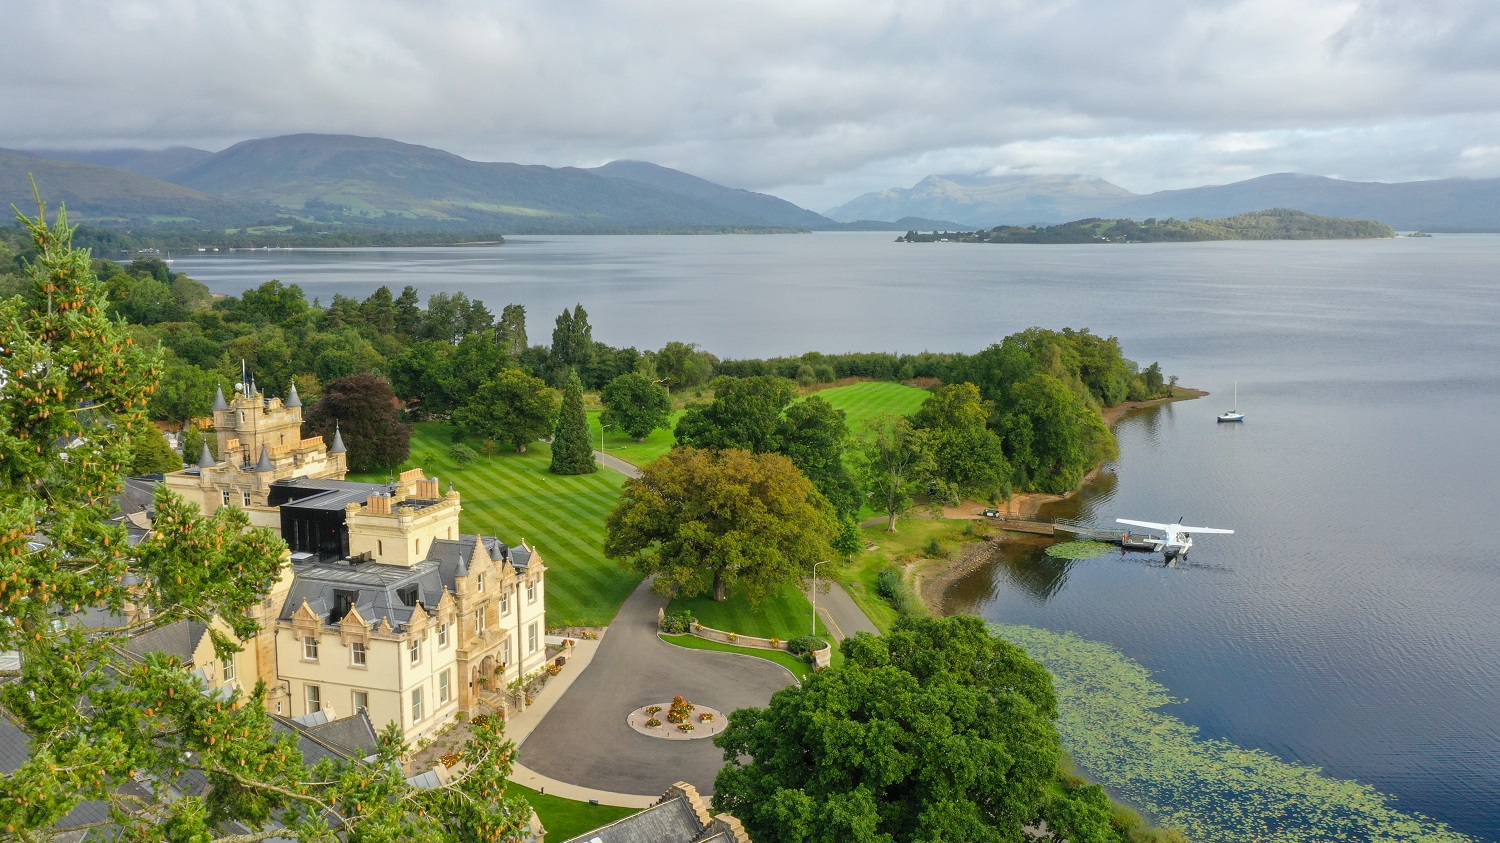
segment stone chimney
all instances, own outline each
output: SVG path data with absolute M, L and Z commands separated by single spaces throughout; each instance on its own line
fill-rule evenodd
M 392 515 L 391 502 L 391 498 L 383 495 L 372 495 L 367 498 L 366 509 L 367 513 L 373 515 Z

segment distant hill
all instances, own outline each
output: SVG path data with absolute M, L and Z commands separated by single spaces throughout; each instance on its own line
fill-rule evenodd
M 1004 223 L 1024 224 L 1062 221 L 1096 215 L 1100 210 L 1137 195 L 1101 179 L 1078 175 L 1020 175 L 986 176 L 934 175 L 923 179 L 910 189 L 895 188 L 868 194 L 826 212 L 825 216 L 841 222 L 857 220 L 894 220 L 910 216 L 958 221 L 967 226 L 987 226 Z
M 634 182 L 689 198 L 713 208 L 727 220 L 763 225 L 810 228 L 828 225 L 829 219 L 776 197 L 740 189 L 729 188 L 683 172 L 643 161 L 621 160 L 587 170 L 598 175 Z
M 1114 212 L 1136 218 L 1173 216 L 1181 218 L 1199 217 L 1222 217 L 1269 207 L 1290 207 L 1321 215 L 1378 220 L 1400 230 L 1477 231 L 1500 231 L 1500 179 L 1451 179 L 1398 183 L 1357 182 L 1297 174 L 1274 174 L 1231 184 L 1161 192 L 1142 196 L 1117 205 Z
M 697 227 L 806 227 L 822 218 L 773 197 L 724 188 L 686 174 L 640 162 L 619 162 L 595 170 L 472 161 L 444 151 L 380 138 L 304 134 L 243 142 L 172 174 L 172 181 L 218 196 L 242 201 L 268 203 L 332 222 L 404 221 L 408 224 L 486 226 L 512 232 L 557 232 L 603 230 L 678 230 Z
M 1087 219 L 1043 227 L 998 226 L 991 229 L 968 232 L 937 231 L 926 233 L 911 231 L 897 241 L 912 242 L 957 242 L 1011 244 L 1081 244 L 1194 242 L 1236 240 L 1287 240 L 1370 239 L 1394 237 L 1396 233 L 1390 226 L 1367 220 L 1325 217 L 1288 209 L 1272 209 L 1220 219 L 1195 218 L 1190 220 L 1149 218 L 1142 222 L 1129 219 Z
M 34 210 L 34 199 L 30 179 L 34 177 L 42 198 L 54 210 L 65 204 L 73 221 L 105 222 L 130 219 L 179 220 L 211 225 L 233 220 L 244 220 L 267 215 L 265 210 L 225 201 L 190 188 L 116 169 L 89 164 L 51 160 L 11 150 L 0 150 L 0 208 L 13 204 L 24 212 Z
M 936 220 L 919 217 L 903 217 L 893 222 L 864 219 L 847 222 L 829 222 L 817 227 L 821 231 L 892 231 L 903 232 L 915 230 L 927 231 L 946 230 L 955 230 L 965 228 L 963 224 L 947 220 Z
M 957 220 L 969 228 L 987 228 L 999 225 L 1051 225 L 1084 218 L 1224 218 L 1268 208 L 1293 208 L 1324 216 L 1376 220 L 1400 230 L 1457 231 L 1500 231 L 1500 179 L 1452 179 L 1399 183 L 1357 182 L 1297 174 L 1275 174 L 1229 184 L 1137 195 L 1101 180 L 1080 176 L 926 177 L 910 190 L 897 188 L 868 194 L 826 213 L 834 219 L 894 220 L 909 215 Z
M 27 150 L 25 154 L 55 160 L 90 164 L 118 169 L 152 178 L 170 181 L 169 175 L 213 155 L 210 151 L 184 146 L 178 146 L 157 150 L 133 149 L 118 149 L 83 151 L 71 150 Z
M 246 141 L 214 154 L 186 147 L 168 150 L 48 151 L 56 168 L 93 167 L 70 194 L 70 206 L 90 208 L 98 220 L 113 219 L 139 226 L 173 216 L 199 231 L 204 226 L 278 228 L 299 243 L 326 237 L 355 243 L 368 236 L 387 243 L 394 232 L 421 233 L 425 239 L 440 232 L 549 233 L 604 231 L 803 230 L 829 224 L 825 218 L 775 197 L 727 187 L 647 162 L 619 161 L 595 169 L 475 162 L 441 150 L 379 138 L 304 134 Z M 24 178 L 25 166 L 0 162 L 0 184 Z M 155 172 L 173 184 L 149 183 L 125 169 Z M 211 202 L 215 213 L 195 213 L 182 202 Z M 88 184 L 100 186 L 99 196 L 91 195 Z M 104 162 L 123 169 L 105 170 Z

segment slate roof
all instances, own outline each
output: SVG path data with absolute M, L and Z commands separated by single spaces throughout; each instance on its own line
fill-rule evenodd
M 520 548 L 513 550 L 495 538 L 464 534 L 457 540 L 436 539 L 432 542 L 427 558 L 417 565 L 406 567 L 375 562 L 353 563 L 348 561 L 326 562 L 311 561 L 294 567 L 295 579 L 278 617 L 289 621 L 305 601 L 315 614 L 328 620 L 335 606 L 337 590 L 357 592 L 353 602 L 363 620 L 375 626 L 384 620 L 396 629 L 410 622 L 414 607 L 405 605 L 399 597 L 400 591 L 411 586 L 417 586 L 419 600 L 428 612 L 435 611 L 444 591 L 456 591 L 456 578 L 467 574 L 467 562 L 473 558 L 476 542 L 482 541 L 492 558 L 518 557 Z
M 678 796 L 605 826 L 572 838 L 564 843 L 649 843 L 695 843 L 703 830 L 703 825 L 685 797 Z
M 122 646 L 126 651 L 138 657 L 142 657 L 151 652 L 163 652 L 177 657 L 186 665 L 193 666 L 193 654 L 208 632 L 208 628 L 201 623 L 184 620 L 163 627 L 159 627 L 133 637 Z

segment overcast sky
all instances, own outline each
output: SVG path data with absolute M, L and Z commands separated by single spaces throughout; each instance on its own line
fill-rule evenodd
M 613 0 L 5 0 L 0 5 L 0 148 L 190 145 L 215 150 L 248 138 L 310 131 L 380 136 L 445 149 L 475 160 L 590 166 L 621 158 L 647 159 L 731 186 L 769 192 L 820 212 L 871 190 L 910 185 L 930 173 L 1086 173 L 1141 193 L 1291 171 L 1382 182 L 1500 174 L 1500 11 L 1494 0 L 1078 0 L 979 0 L 975 2 Z

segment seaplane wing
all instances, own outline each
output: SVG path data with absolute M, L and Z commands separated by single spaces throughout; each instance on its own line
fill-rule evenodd
M 1116 518 L 1117 523 L 1148 528 L 1162 531 L 1171 534 L 1187 533 L 1192 534 L 1234 534 L 1233 530 L 1227 529 L 1198 527 L 1176 523 L 1171 524 L 1150 522 L 1128 519 Z
M 1157 530 L 1168 532 L 1180 529 L 1178 524 L 1170 524 L 1158 523 L 1127 519 L 1117 518 L 1117 523 Z

